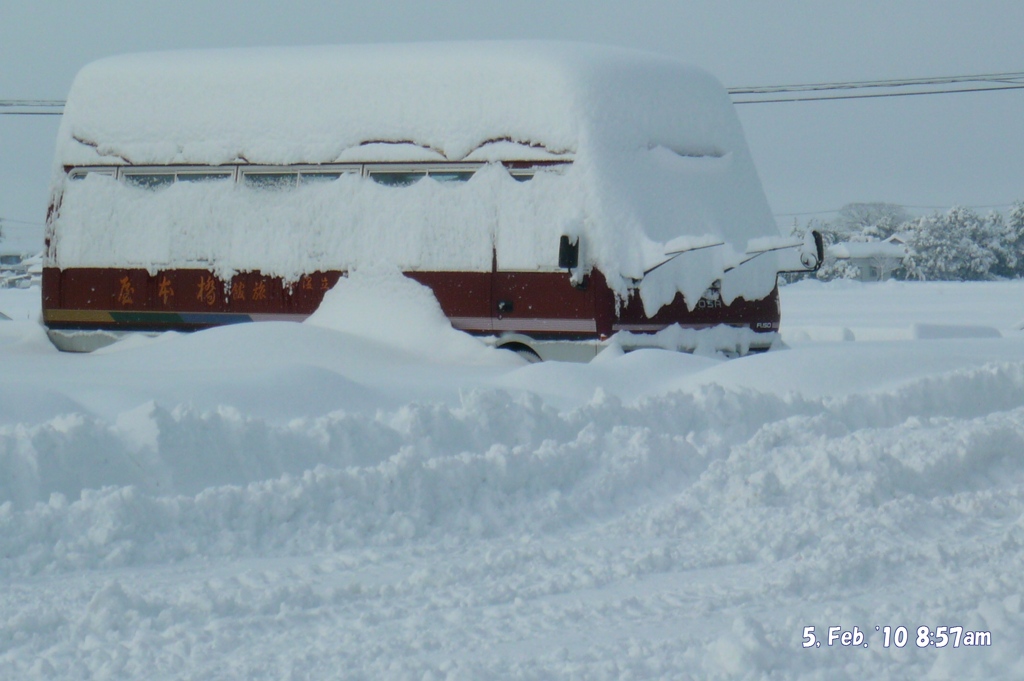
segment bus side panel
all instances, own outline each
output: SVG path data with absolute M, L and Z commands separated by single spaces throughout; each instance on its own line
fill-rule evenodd
M 286 287 L 280 278 L 254 273 L 240 273 L 227 283 L 205 270 L 187 269 L 160 271 L 153 275 L 143 269 L 103 268 L 73 268 L 65 270 L 47 269 L 44 274 L 47 290 L 43 306 L 44 322 L 52 329 L 91 329 L 135 331 L 190 330 L 263 318 L 302 318 L 314 311 L 323 295 L 337 280 L 339 273 L 317 273 Z M 304 281 L 311 290 L 317 278 L 324 280 L 313 294 L 305 290 Z
M 493 326 L 491 308 L 492 272 L 427 272 L 415 271 L 405 273 L 406 276 L 431 289 L 441 308 L 454 327 L 472 333 L 491 333 Z
M 597 337 L 597 326 L 594 313 L 594 288 L 587 282 L 582 286 L 572 286 L 568 272 L 517 272 L 497 271 L 494 276 L 494 287 L 492 299 L 495 332 L 521 333 L 537 339 L 564 339 L 569 340 L 592 339 Z
M 678 294 L 670 304 L 663 306 L 652 318 L 646 315 L 639 295 L 635 290 L 620 307 L 612 325 L 612 332 L 627 331 L 635 333 L 653 333 L 673 324 L 678 324 L 682 327 L 700 329 L 721 325 L 748 328 L 756 332 L 778 332 L 780 317 L 778 301 L 778 291 L 776 287 L 769 295 L 760 300 L 748 301 L 742 298 L 735 299 L 731 304 L 725 304 L 716 292 L 699 300 L 693 311 L 689 310 L 682 294 Z
M 61 307 L 61 271 L 57 268 L 52 268 L 48 267 L 43 269 L 41 286 L 42 288 L 42 308 L 45 309 Z
M 239 273 L 226 282 L 206 270 L 186 269 L 159 271 L 152 276 L 144 269 L 100 268 L 73 268 L 65 270 L 47 268 L 44 272 L 44 321 L 52 329 L 89 329 L 123 331 L 195 330 L 224 324 L 271 319 L 303 320 L 318 308 L 326 292 L 332 288 L 343 274 L 339 271 L 312 272 L 291 283 L 257 272 Z M 491 332 L 491 272 L 414 272 L 410 277 L 432 288 L 442 308 L 456 327 L 475 332 Z
M 616 300 L 600 271 L 587 275 L 582 286 L 574 287 L 565 272 L 411 272 L 406 275 L 430 288 L 455 328 L 478 334 L 521 334 L 540 340 L 580 340 L 605 338 L 617 332 L 654 333 L 675 323 L 685 328 L 706 328 L 724 324 L 766 333 L 779 330 L 778 290 L 758 301 L 735 300 L 728 306 L 714 295 L 703 299 L 690 312 L 681 295 L 648 318 L 635 291 L 626 302 Z M 45 269 L 43 287 L 44 322 L 52 329 L 85 329 L 133 331 L 192 330 L 232 323 L 272 319 L 302 320 L 316 310 L 326 293 L 343 274 L 337 271 L 311 273 L 292 283 L 257 272 L 239 273 L 226 282 L 207 271 L 198 269 L 161 271 L 151 276 L 145 269 L 91 268 Z

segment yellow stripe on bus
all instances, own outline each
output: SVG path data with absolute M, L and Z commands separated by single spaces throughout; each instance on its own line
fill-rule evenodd
M 112 323 L 114 320 L 110 312 L 99 310 L 72 310 L 57 309 L 53 310 L 44 310 L 43 313 L 44 322 L 48 323 L 53 322 L 95 322 Z

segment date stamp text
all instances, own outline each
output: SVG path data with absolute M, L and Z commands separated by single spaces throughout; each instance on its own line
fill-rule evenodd
M 819 636 L 814 626 L 805 626 L 803 630 L 802 648 L 839 647 L 858 647 L 904 648 L 909 645 L 921 648 L 935 648 L 988 647 L 992 645 L 992 636 L 990 631 L 973 630 L 960 626 L 937 626 L 933 628 L 924 625 L 909 628 L 905 626 L 874 626 L 872 630 L 865 631 L 856 626 L 848 629 L 835 625 L 826 628 Z

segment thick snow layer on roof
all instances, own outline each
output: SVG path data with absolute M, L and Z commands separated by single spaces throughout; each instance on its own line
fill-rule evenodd
M 756 238 L 778 234 L 731 103 L 718 81 L 704 72 L 657 55 L 594 46 L 527 42 L 350 46 L 157 53 L 109 58 L 85 66 L 70 91 L 58 140 L 57 165 L 274 164 L 390 161 L 531 160 L 573 159 L 573 168 L 543 204 L 500 204 L 499 209 L 551 216 L 519 235 L 507 230 L 500 236 L 480 222 L 448 220 L 443 241 L 424 245 L 443 228 L 417 219 L 411 203 L 393 193 L 375 203 L 364 193 L 359 210 L 342 210 L 348 188 L 313 209 L 296 214 L 293 198 L 278 194 L 274 200 L 243 197 L 239 189 L 207 186 L 158 198 L 160 209 L 111 186 L 91 195 L 92 184 L 64 194 L 56 228 L 71 234 L 51 256 L 59 266 L 121 264 L 181 265 L 177 257 L 151 259 L 152 244 L 167 243 L 182 231 L 210 230 L 210 222 L 249 223 L 252 215 L 276 214 L 278 227 L 302 243 L 273 240 L 285 253 L 240 253 L 237 229 L 222 226 L 219 234 L 234 233 L 231 244 L 209 242 L 205 245 L 222 270 L 259 269 L 291 278 L 309 268 L 297 253 L 328 263 L 342 255 L 381 258 L 401 267 L 430 268 L 440 246 L 469 243 L 475 258 L 477 231 L 518 244 L 511 261 L 536 248 L 549 260 L 561 233 L 584 236 L 587 267 L 599 267 L 621 293 L 659 259 L 666 243 L 681 236 L 716 237 L 728 245 L 699 257 L 683 257 L 640 286 L 648 307 L 656 308 L 680 290 L 694 301 Z M 763 297 L 775 284 L 773 255 L 731 272 L 722 284 L 725 297 Z M 424 215 L 472 212 L 472 207 L 455 208 L 446 187 L 427 185 L 412 189 Z M 335 250 L 327 235 L 328 218 L 358 224 L 361 233 L 338 239 L 359 239 L 367 251 Z M 381 235 L 392 246 L 397 223 L 411 230 L 410 248 L 425 246 L 422 252 L 376 248 L 371 235 Z M 524 246 L 538 232 L 544 240 Z
M 742 141 L 732 120 L 720 120 L 729 106 L 718 84 L 708 74 L 653 55 L 593 46 L 540 43 L 439 43 L 170 52 L 120 56 L 101 60 L 82 68 L 70 92 L 60 139 L 60 156 L 65 165 L 116 162 L 139 164 L 187 163 L 220 164 L 245 159 L 253 163 L 329 162 L 346 150 L 370 141 L 411 141 L 437 150 L 450 160 L 459 160 L 489 140 L 505 139 L 540 144 L 550 150 L 579 150 L 607 138 L 588 138 L 597 130 L 631 138 L 632 146 L 665 146 L 689 155 L 725 154 Z

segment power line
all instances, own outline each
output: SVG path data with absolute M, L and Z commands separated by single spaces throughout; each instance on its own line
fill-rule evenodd
M 817 215 L 838 213 L 840 209 L 830 209 L 832 210 L 811 211 L 784 213 L 774 213 L 774 217 L 797 217 L 811 215 Z
M 841 100 L 914 96 L 944 94 L 967 93 L 1024 89 L 1024 84 L 995 87 L 987 87 L 900 92 L 839 95 L 776 98 L 772 99 L 757 99 L 733 100 L 733 104 L 757 104 L 774 103 Z
M 23 99 L 0 99 L 0 115 L 29 116 L 58 116 L 62 115 L 65 100 Z
M 733 100 L 735 104 L 772 103 L 834 100 L 967 93 L 1019 89 L 1024 88 L 1024 72 L 1003 72 L 996 73 L 904 79 L 893 79 L 781 85 L 734 87 L 727 90 L 731 96 L 752 94 L 753 98 Z M 856 94 L 816 94 L 831 92 L 857 90 L 863 89 L 884 89 L 888 92 Z M 765 95 L 787 94 L 792 92 L 795 96 L 766 98 Z M 941 87 L 971 83 L 974 87 Z M 928 86 L 928 90 L 914 89 Z
M 48 107 L 62 108 L 65 104 L 65 100 L 0 100 L 0 107 L 31 107 L 50 108 Z
M 753 98 L 734 99 L 734 104 L 757 104 L 836 100 L 969 93 L 1024 89 L 1024 72 L 1002 72 L 982 74 L 913 78 L 791 84 L 787 85 L 741 86 L 726 89 L 730 96 L 749 95 Z M 41 116 L 61 116 L 65 100 L 27 99 L 0 99 L 0 115 Z M 806 93 L 821 93 L 862 89 L 884 89 L 893 91 L 883 93 L 819 95 Z M 940 88 L 935 87 L 954 85 L 974 82 L 978 87 Z M 764 98 L 764 96 L 793 93 L 793 97 L 780 97 Z M 911 89 L 921 87 L 933 87 L 928 90 Z
M 42 227 L 46 225 L 44 223 L 40 222 L 27 221 L 3 217 L 0 217 L 0 223 L 5 223 L 25 225 L 31 226 Z
M 829 90 L 870 88 L 887 88 L 932 85 L 952 84 L 966 82 L 985 82 L 1011 84 L 1024 84 L 1024 72 L 1008 72 L 1002 73 L 933 77 L 909 79 L 893 79 L 858 81 L 760 86 L 733 87 L 728 89 L 729 94 L 768 94 L 786 92 L 799 92 Z
M 953 204 L 945 206 L 916 206 L 908 204 L 891 204 L 902 208 L 910 208 L 922 210 L 946 210 L 955 206 L 959 208 L 1009 208 L 1016 205 L 1016 202 L 1011 204 L 973 204 L 969 206 L 962 204 Z M 836 208 L 817 211 L 806 211 L 799 213 L 771 213 L 776 217 L 802 217 L 806 215 L 827 215 L 833 213 L 839 213 L 842 209 Z

